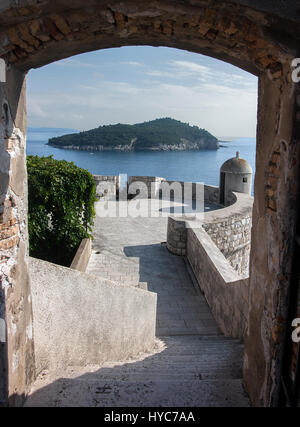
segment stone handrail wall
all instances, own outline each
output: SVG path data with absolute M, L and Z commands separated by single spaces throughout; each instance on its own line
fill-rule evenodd
M 33 324 L 35 347 L 36 370 L 37 374 L 46 369 L 51 375 L 70 366 L 83 366 L 99 364 L 108 360 L 119 361 L 136 355 L 140 352 L 147 351 L 154 346 L 156 318 L 156 294 L 136 288 L 120 286 L 108 280 L 100 279 L 94 276 L 39 260 L 30 257 L 30 271 L 33 311 Z
M 141 176 L 130 176 L 129 179 L 129 187 L 131 186 L 131 192 L 129 188 L 129 193 L 136 194 L 131 184 L 139 182 L 145 184 L 148 189 L 144 192 L 139 194 L 139 197 L 151 198 L 153 195 L 152 185 L 153 186 L 155 198 L 159 196 L 159 191 L 163 186 L 164 183 L 171 185 L 175 183 L 180 184 L 183 191 L 185 183 L 192 186 L 192 199 L 195 200 L 197 195 L 197 185 L 201 188 L 203 184 L 204 186 L 204 200 L 211 203 L 219 204 L 219 187 L 215 186 L 207 185 L 201 183 L 178 181 L 167 180 L 161 177 Z M 233 195 L 232 200 L 232 204 L 237 200 Z
M 191 182 L 177 181 L 176 181 L 167 180 L 163 181 L 170 185 L 175 183 L 179 183 L 180 184 L 182 188 L 182 193 L 184 190 L 185 185 L 190 186 L 191 186 L 192 192 L 192 200 L 200 199 L 210 203 L 219 204 L 219 187 L 207 185 L 202 183 Z M 202 191 L 204 191 L 204 193 L 202 197 L 202 195 Z M 203 189 L 204 186 L 204 190 Z
M 201 290 L 204 294 L 216 320 L 220 328 L 225 335 L 237 338 L 243 338 L 247 325 L 248 301 L 248 291 L 249 279 L 241 276 L 236 272 L 203 228 L 202 223 L 186 220 L 180 220 L 169 216 L 168 225 L 167 248 L 176 255 L 186 256 L 192 269 Z
M 247 194 L 233 192 L 231 196 L 232 204 L 224 208 L 205 212 L 201 220 L 203 227 L 226 258 L 234 269 L 241 275 L 247 277 L 249 274 L 249 264 L 251 240 L 252 214 L 253 198 Z M 170 220 L 168 233 L 170 250 L 179 255 L 185 255 L 185 249 L 182 244 L 182 240 L 183 236 L 178 231 L 180 222 L 176 222 Z M 218 204 L 219 192 L 219 188 L 205 185 L 204 188 L 204 201 L 216 204 Z
M 236 202 L 225 208 L 205 213 L 201 220 L 193 220 L 191 216 L 175 217 L 170 216 L 168 220 L 167 246 L 171 253 L 181 256 L 186 256 L 191 266 L 201 290 L 204 294 L 211 309 L 223 333 L 232 337 L 242 338 L 246 332 L 248 307 L 249 263 L 253 198 L 248 195 L 239 193 L 232 193 L 232 199 Z M 217 191 L 210 191 L 210 186 L 208 194 L 217 195 Z
M 225 208 L 205 213 L 203 221 L 203 227 L 231 265 L 240 275 L 249 276 L 249 264 L 251 241 L 252 215 L 253 198 L 247 194 L 239 193 L 232 193 L 231 199 L 236 201 L 231 205 Z
M 119 190 L 120 186 L 120 180 L 119 176 L 94 175 L 93 176 L 96 186 L 96 196 L 100 198 L 108 199 L 111 198 L 115 198 Z
M 216 186 L 206 185 L 204 187 L 204 200 L 211 203 L 215 204 L 219 204 L 219 187 Z
M 159 189 L 162 182 L 165 182 L 165 179 L 161 177 L 141 176 L 130 176 L 128 183 L 128 193 L 132 195 L 137 194 L 138 189 L 138 198 L 150 198 L 153 196 L 152 192 L 154 191 L 154 196 L 157 197 L 159 193 Z M 139 182 L 145 185 L 141 189 L 138 185 Z
M 249 289 L 249 278 L 241 278 L 231 266 L 203 228 L 187 228 L 187 257 L 199 285 L 222 332 L 227 336 L 243 339 L 247 328 L 247 319 L 249 307 L 248 295 Z
M 146 198 L 151 198 L 153 195 L 158 198 L 159 192 L 165 182 L 170 185 L 174 183 L 179 183 L 182 187 L 182 191 L 186 183 L 192 186 L 192 199 L 195 200 L 197 195 L 197 186 L 203 187 L 201 183 L 177 181 L 167 180 L 163 177 L 149 176 L 130 176 L 128 182 L 128 193 L 135 195 L 138 188 L 138 185 L 135 189 L 135 183 L 142 183 L 146 185 L 141 193 L 139 190 L 139 197 Z M 120 188 L 120 180 L 119 176 L 111 176 L 93 175 L 96 185 L 96 191 L 99 198 L 105 196 L 99 184 L 111 184 L 111 191 L 109 191 L 109 195 L 111 194 L 115 195 Z M 211 203 L 219 204 L 219 186 L 204 185 L 204 200 Z M 236 202 L 236 197 L 232 194 L 232 204 Z

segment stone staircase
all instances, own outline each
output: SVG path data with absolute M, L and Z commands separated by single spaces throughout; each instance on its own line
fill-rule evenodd
M 97 218 L 94 233 L 93 251 L 87 269 L 88 274 L 106 279 L 125 286 L 144 287 L 157 294 L 156 331 L 156 339 L 154 347 L 150 353 L 137 355 L 134 359 L 118 361 L 108 361 L 102 365 L 80 367 L 74 366 L 54 373 L 42 372 L 35 384 L 25 406 L 150 407 L 197 407 L 206 406 L 221 407 L 250 405 L 242 385 L 243 344 L 238 340 L 224 337 L 221 333 L 204 297 L 193 280 L 182 257 L 172 255 L 164 245 L 167 222 L 150 218 L 134 219 L 130 218 L 102 219 Z
M 242 358 L 243 346 L 239 341 L 221 336 L 181 336 L 163 337 L 156 342 L 156 346 L 152 353 L 140 355 L 137 359 L 120 362 L 106 362 L 101 367 L 90 366 L 83 368 L 69 368 L 57 379 L 52 379 L 42 374 L 36 383 L 35 388 L 27 400 L 26 406 L 54 406 L 121 407 L 201 407 L 205 406 L 216 407 L 240 407 L 249 406 L 249 400 L 243 389 L 242 382 Z

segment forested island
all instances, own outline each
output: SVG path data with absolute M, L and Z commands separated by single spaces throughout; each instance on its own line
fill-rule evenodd
M 95 129 L 74 134 L 69 134 L 62 136 L 49 139 L 48 144 L 57 148 L 93 151 L 110 151 L 114 150 L 121 151 L 174 151 L 193 150 L 210 149 L 214 150 L 219 148 L 219 143 L 217 138 L 204 129 L 194 126 L 169 118 L 162 118 L 151 121 L 132 125 L 125 124 L 107 125 L 101 126 Z

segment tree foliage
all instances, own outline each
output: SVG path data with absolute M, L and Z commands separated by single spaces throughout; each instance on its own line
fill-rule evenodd
M 88 131 L 56 137 L 49 140 L 49 145 L 64 146 L 95 146 L 99 145 L 106 146 L 129 145 L 133 139 L 137 139 L 133 147 L 137 150 L 141 150 L 166 144 L 169 145 L 176 145 L 181 143 L 181 139 L 183 138 L 196 143 L 202 139 L 206 140 L 207 146 L 211 145 L 212 148 L 216 148 L 217 139 L 207 131 L 196 126 L 192 126 L 170 118 L 164 118 L 133 125 L 122 124 L 103 126 Z
M 88 171 L 78 167 L 72 162 L 54 160 L 52 156 L 48 157 L 27 156 L 28 182 L 28 194 L 29 212 L 28 216 L 30 255 L 42 259 L 61 265 L 69 266 L 82 239 L 90 237 L 95 213 L 94 209 L 95 195 L 95 184 L 92 176 Z

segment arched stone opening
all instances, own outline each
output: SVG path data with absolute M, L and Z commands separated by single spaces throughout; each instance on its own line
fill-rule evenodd
M 121 2 L 116 1 L 76 0 L 71 3 L 65 0 L 49 1 L 24 0 L 17 6 L 8 0 L 0 7 L 1 39 L 1 55 L 7 63 L 7 82 L 0 85 L 1 112 L 0 173 L 0 248 L 3 252 L 0 265 L 2 277 L 1 316 L 6 318 L 7 344 L 1 344 L 0 368 L 8 382 L 0 385 L 0 401 L 20 404 L 34 377 L 34 363 L 31 318 L 30 288 L 27 266 L 25 139 L 26 128 L 25 76 L 28 70 L 77 54 L 93 50 L 129 45 L 161 45 L 180 48 L 212 56 L 234 64 L 259 76 L 257 151 L 250 276 L 249 309 L 249 328 L 246 340 L 244 381 L 253 403 L 257 405 L 276 405 L 278 400 L 282 357 L 286 324 L 297 206 L 299 157 L 299 127 L 300 89 L 291 79 L 291 60 L 298 55 L 296 46 L 299 41 L 299 30 L 287 11 L 263 9 L 256 2 L 240 1 L 160 1 L 144 3 L 130 0 Z

